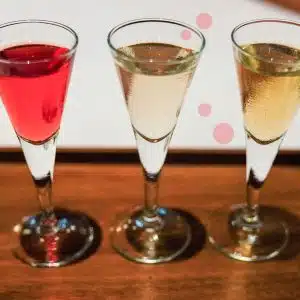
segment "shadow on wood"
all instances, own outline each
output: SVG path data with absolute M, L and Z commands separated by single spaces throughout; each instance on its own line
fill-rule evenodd
M 279 260 L 284 260 L 295 259 L 300 252 L 300 217 L 285 209 L 280 207 L 270 206 L 264 206 L 262 205 L 259 209 L 267 211 L 268 214 L 272 215 L 280 221 L 281 220 L 285 221 L 287 225 L 290 232 L 288 245 L 286 247 L 283 251 L 277 258 Z
M 178 257 L 175 259 L 175 263 L 177 261 L 187 260 L 193 257 L 194 256 L 204 248 L 206 241 L 207 234 L 204 226 L 194 215 L 189 212 L 177 208 L 173 208 L 173 210 L 177 212 L 186 219 L 187 223 L 190 225 L 192 233 L 192 239 L 190 244 L 186 250 Z

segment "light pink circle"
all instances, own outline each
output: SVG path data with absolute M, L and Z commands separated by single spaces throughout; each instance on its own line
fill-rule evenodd
M 213 135 L 215 140 L 219 143 L 222 144 L 227 144 L 231 142 L 234 136 L 234 131 L 231 125 L 227 123 L 219 123 L 214 129 Z
M 211 105 L 209 104 L 200 104 L 198 107 L 198 112 L 200 116 L 207 117 L 211 114 Z
M 182 31 L 181 34 L 181 38 L 184 40 L 189 40 L 191 37 L 191 32 L 188 30 L 186 29 Z
M 210 14 L 206 13 L 200 13 L 196 18 L 196 22 L 199 28 L 203 29 L 207 29 L 211 27 L 212 23 L 212 16 Z

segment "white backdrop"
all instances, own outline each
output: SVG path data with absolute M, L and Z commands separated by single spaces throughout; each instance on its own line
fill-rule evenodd
M 230 33 L 234 26 L 249 19 L 277 17 L 300 21 L 300 15 L 265 3 L 261 0 L 154 0 L 148 1 L 136 0 L 1 0 L 0 22 L 29 18 L 47 19 L 64 23 L 71 26 L 79 33 L 80 45 L 78 50 L 59 140 L 59 147 L 110 148 L 130 148 L 136 146 L 117 77 L 106 41 L 108 31 L 120 22 L 143 17 L 162 17 L 175 19 L 197 26 L 197 16 L 204 13 L 212 16 L 212 25 L 206 29 L 201 29 L 207 40 L 207 45 L 189 91 L 171 144 L 171 148 L 208 149 L 238 149 L 244 147 L 244 137 L 239 96 L 233 62 Z M 18 142 L 2 104 L 0 104 L 0 147 L 18 146 Z M 283 145 L 286 149 L 300 149 L 300 113 L 292 125 Z

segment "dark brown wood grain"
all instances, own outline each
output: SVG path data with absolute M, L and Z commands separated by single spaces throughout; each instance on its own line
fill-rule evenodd
M 139 163 L 139 158 L 136 149 L 131 149 L 127 148 L 121 149 L 89 148 L 58 148 L 57 150 L 56 161 L 62 163 L 75 163 L 118 164 L 126 164 Z M 241 149 L 169 149 L 165 164 L 208 164 L 237 165 L 245 163 L 245 150 Z M 0 148 L 0 163 L 18 163 L 24 161 L 24 156 L 20 148 Z M 274 163 L 280 165 L 300 165 L 300 155 L 298 150 L 281 150 Z
M 300 259 L 298 254 L 300 239 L 298 234 L 300 210 L 300 169 L 292 166 L 282 166 L 274 167 L 264 188 L 261 201 L 289 219 L 292 226 L 292 240 L 284 256 L 279 259 L 263 263 L 244 263 L 231 260 L 218 253 L 207 243 L 203 243 L 205 235 L 202 228 L 209 222 L 209 213 L 218 209 L 222 205 L 244 201 L 244 179 L 245 169 L 243 165 L 167 165 L 164 169 L 160 187 L 161 204 L 183 210 L 194 228 L 194 240 L 189 252 L 180 259 L 171 263 L 156 265 L 143 265 L 127 261 L 115 253 L 110 247 L 108 238 L 109 224 L 117 213 L 141 203 L 143 194 L 142 172 L 137 164 L 69 164 L 58 163 L 56 167 L 54 191 L 55 201 L 57 205 L 85 212 L 100 225 L 102 233 L 102 240 L 97 251 L 87 259 L 67 267 L 56 269 L 34 269 L 17 261 L 11 254 L 11 227 L 23 216 L 35 211 L 38 206 L 35 200 L 35 193 L 28 171 L 23 163 L 1 163 L 0 171 L 0 300 L 20 299 L 63 300 L 95 299 L 116 300 L 120 299 L 163 300 L 197 299 L 252 300 L 277 300 L 300 299 Z

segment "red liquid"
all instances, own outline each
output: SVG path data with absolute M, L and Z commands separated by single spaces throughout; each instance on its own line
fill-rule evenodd
M 69 49 L 48 45 L 29 44 L 3 49 L 0 53 L 0 59 L 6 59 L 6 62 L 0 61 L 0 95 L 16 132 L 20 137 L 33 142 L 40 142 L 44 141 L 53 135 L 59 128 L 72 65 L 73 57 L 61 54 L 66 53 Z M 30 60 L 29 64 L 25 63 Z

